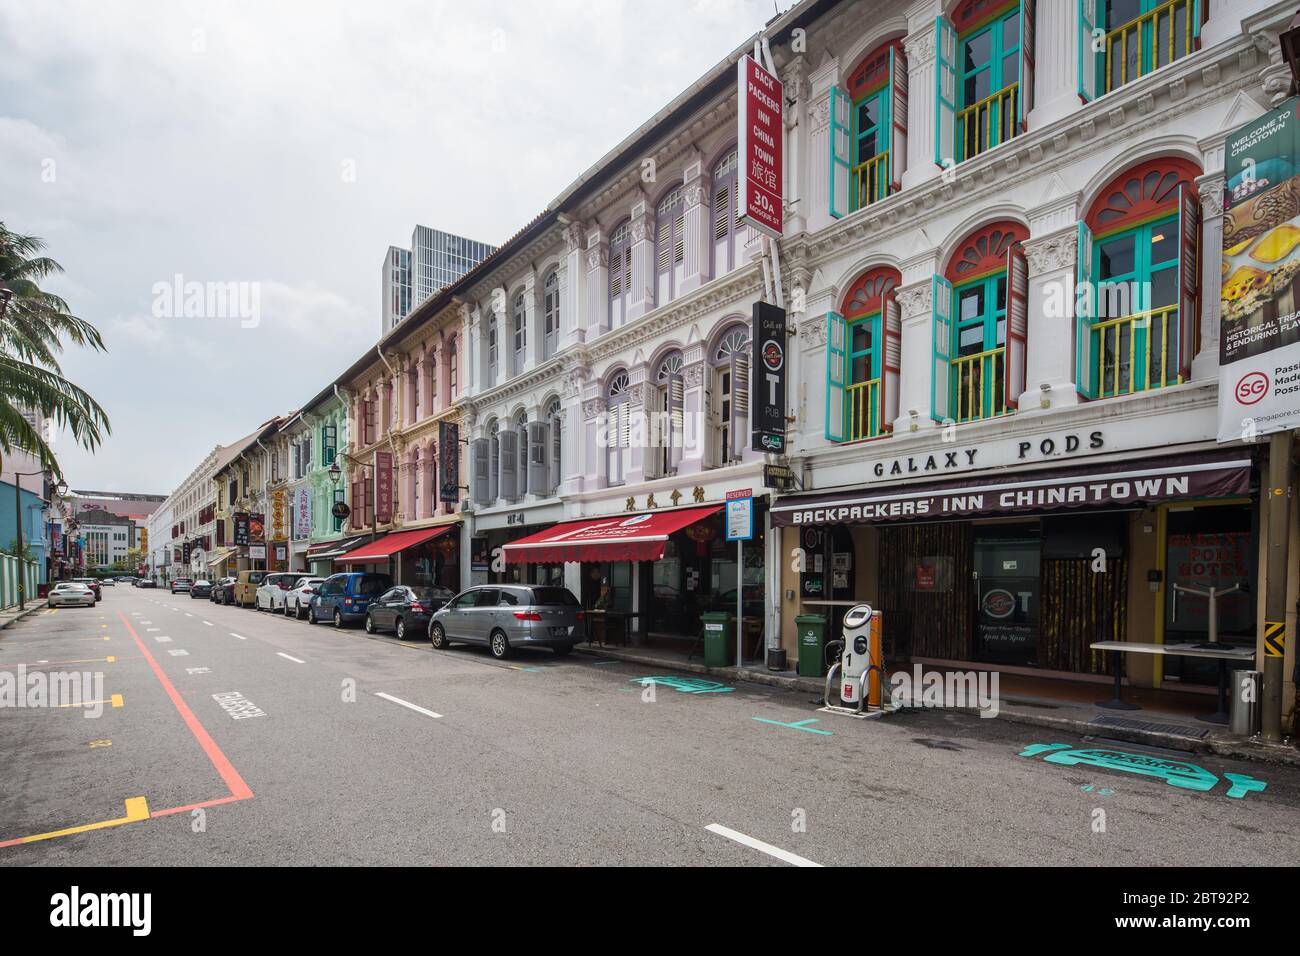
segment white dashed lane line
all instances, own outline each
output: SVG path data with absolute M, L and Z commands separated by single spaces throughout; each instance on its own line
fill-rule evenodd
M 704 828 L 710 832 L 793 865 L 801 867 L 821 867 L 822 865 L 719 824 L 710 824 Z
M 291 656 L 282 652 L 277 652 L 278 656 L 279 656 L 293 662 L 301 664 L 305 664 L 305 661 Z
M 379 697 L 434 719 L 441 719 L 442 715 L 404 700 L 385 693 L 376 692 L 375 696 Z
M 231 636 L 240 640 L 247 640 L 246 637 L 239 634 L 233 632 L 229 632 Z

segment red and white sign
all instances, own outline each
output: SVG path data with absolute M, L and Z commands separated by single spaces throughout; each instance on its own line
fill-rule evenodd
M 746 55 L 738 62 L 738 179 L 740 191 L 739 207 L 742 217 L 752 226 L 774 237 L 780 237 L 783 230 L 783 87 L 779 79 L 759 64 L 752 56 Z

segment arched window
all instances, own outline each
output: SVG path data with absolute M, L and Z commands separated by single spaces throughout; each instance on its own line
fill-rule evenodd
M 494 311 L 489 320 L 488 327 L 488 387 L 490 388 L 496 385 L 498 380 L 500 344 L 498 319 Z
M 668 353 L 659 363 L 654 376 L 655 415 L 652 424 L 652 441 L 657 451 L 653 463 L 655 476 L 664 476 L 675 473 L 681 459 L 684 446 L 683 416 L 684 386 L 683 372 L 684 360 L 680 349 Z
M 622 485 L 626 480 L 627 469 L 630 459 L 630 384 L 627 372 L 619 372 L 612 377 L 607 392 L 608 412 L 606 438 L 606 474 L 608 485 Z
M 658 204 L 656 218 L 656 305 L 663 305 L 673 300 L 680 286 L 684 271 L 685 246 L 684 227 L 685 203 L 682 186 L 678 186 L 670 191 Z
M 901 158 L 894 152 L 906 127 L 906 83 L 895 83 L 897 77 L 906 77 L 907 66 L 901 42 L 896 40 L 878 46 L 860 59 L 849 76 L 847 84 L 847 100 L 852 109 L 850 136 L 852 209 L 863 208 L 890 194 L 898 184 Z
M 740 460 L 748 444 L 749 364 L 750 335 L 747 325 L 737 325 L 724 333 L 711 357 L 715 390 L 714 413 L 714 431 L 716 438 L 714 453 L 714 465 L 721 466 Z
M 609 254 L 610 316 L 611 329 L 622 325 L 626 319 L 628 306 L 630 300 L 631 266 L 630 229 L 627 221 L 615 229 L 611 237 Z
M 1096 36 L 1099 42 L 1081 42 L 1079 48 L 1083 61 L 1079 73 L 1079 93 L 1086 102 L 1194 52 L 1198 48 L 1201 26 L 1210 6 L 1202 0 L 1108 0 L 1101 3 L 1080 3 L 1080 28 L 1086 36 Z
M 552 270 L 546 277 L 543 284 L 543 340 L 544 358 L 549 358 L 555 354 L 558 349 L 560 318 L 560 298 L 558 270 Z
M 1087 398 L 1102 398 L 1157 388 L 1183 381 L 1189 376 L 1199 317 L 1196 250 L 1199 234 L 1199 202 L 1193 181 L 1201 173 L 1194 164 L 1174 157 L 1144 162 L 1121 173 L 1101 190 L 1078 229 L 1079 281 L 1088 293 L 1077 310 L 1076 375 L 1079 391 Z M 1231 256 L 1236 242 L 1225 235 L 1225 254 Z M 1247 267 L 1246 275 L 1255 275 L 1254 267 Z M 1231 284 L 1235 275 L 1230 271 L 1226 280 Z
M 935 162 L 964 161 L 1011 139 L 1024 129 L 1024 119 L 1032 106 L 1033 84 L 1033 3 L 1026 0 L 962 0 L 950 18 L 938 18 L 938 70 L 936 76 L 937 125 Z
M 517 375 L 521 373 L 524 367 L 527 342 L 527 312 L 525 294 L 521 291 L 515 296 L 512 312 L 512 335 L 513 363 L 511 371 L 511 375 Z
M 960 243 L 950 260 L 944 277 L 935 276 L 934 315 L 934 371 L 932 375 L 932 414 L 939 422 L 950 419 L 960 422 L 998 416 L 1014 408 L 1024 388 L 1024 355 L 1027 326 L 1027 264 L 1020 244 L 1029 236 L 1027 230 L 1016 222 L 998 222 L 975 231 Z
M 438 410 L 439 392 L 439 370 L 435 353 L 431 348 L 425 355 L 425 374 L 426 390 L 429 397 L 428 407 L 425 411 L 426 416 L 432 414 Z
M 883 267 L 866 271 L 852 283 L 844 297 L 840 316 L 832 315 L 828 338 L 832 348 L 842 346 L 847 379 L 841 384 L 828 378 L 828 436 L 833 440 L 853 441 L 878 437 L 890 431 L 897 412 L 898 379 L 901 324 L 894 293 L 901 282 L 901 275 L 895 268 Z M 841 411 L 834 403 L 842 401 L 842 418 L 834 414 Z M 836 321 L 844 323 L 842 331 L 835 328 Z M 842 432 L 835 429 L 836 424 L 842 425 Z
M 713 210 L 712 237 L 713 277 L 721 277 L 743 264 L 745 247 L 751 236 L 750 230 L 740 219 L 737 176 L 737 152 L 733 149 L 716 164 L 713 171 Z
M 548 468 L 549 484 L 549 495 L 553 496 L 557 493 L 562 477 L 562 452 L 563 418 L 562 405 L 560 399 L 556 398 L 549 403 L 545 412 L 545 420 L 549 429 L 549 440 L 550 444 Z

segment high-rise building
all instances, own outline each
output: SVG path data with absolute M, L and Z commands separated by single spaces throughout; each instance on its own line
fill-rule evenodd
M 383 302 L 381 335 L 390 331 L 413 309 L 435 293 L 463 276 L 493 253 L 496 247 L 417 224 L 413 232 L 410 251 L 391 246 L 385 257 L 382 282 Z

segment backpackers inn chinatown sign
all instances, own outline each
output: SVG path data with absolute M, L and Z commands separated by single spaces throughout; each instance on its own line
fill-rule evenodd
M 1300 427 L 1300 168 L 1300 124 L 1297 120 L 1297 99 L 1292 99 L 1229 135 L 1226 142 L 1221 315 L 1218 441 L 1244 440 Z

